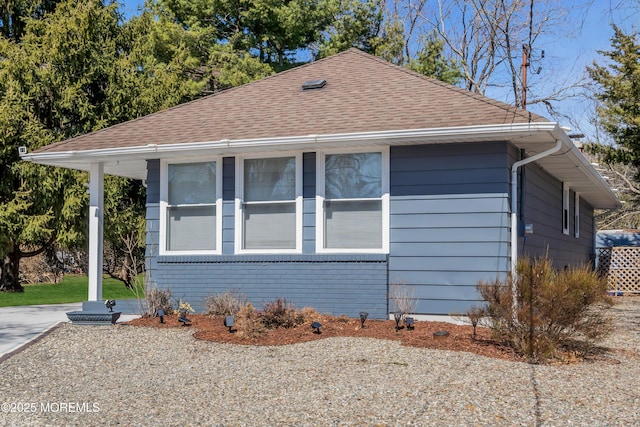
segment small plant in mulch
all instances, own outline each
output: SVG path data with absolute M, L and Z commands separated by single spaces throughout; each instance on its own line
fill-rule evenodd
M 296 309 L 282 297 L 277 300 L 265 303 L 262 310 L 257 310 L 251 303 L 247 303 L 238 310 L 237 315 L 237 328 L 239 335 L 251 338 L 256 338 L 267 331 L 282 328 L 293 328 L 310 322 L 314 320 L 319 316 L 317 312 L 310 308 Z
M 246 296 L 234 290 L 229 290 L 229 291 L 212 295 L 207 298 L 205 302 L 206 314 L 212 316 L 236 316 L 242 307 L 246 304 L 247 300 Z
M 466 311 L 466 315 L 473 328 L 473 339 L 476 339 L 477 335 L 477 328 L 480 322 L 486 314 L 484 308 L 475 306 Z
M 150 317 L 156 317 L 158 310 L 163 310 L 165 314 L 173 313 L 173 308 L 171 302 L 172 297 L 171 295 L 171 291 L 167 289 L 158 289 L 157 287 L 149 286 L 146 291 L 145 300 L 146 301 L 147 313 Z
M 188 314 L 195 313 L 195 311 L 192 307 L 189 302 L 183 302 L 181 298 L 179 301 L 178 307 L 179 308 L 174 311 L 174 314 L 179 315 L 185 316 Z

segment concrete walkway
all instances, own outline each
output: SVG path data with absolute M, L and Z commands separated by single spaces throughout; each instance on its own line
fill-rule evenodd
M 36 338 L 61 322 L 69 322 L 66 312 L 82 310 L 82 303 L 69 303 L 67 304 L 59 304 L 9 307 L 0 307 L 0 359 L 5 355 L 18 349 Z M 119 322 L 126 321 L 139 316 L 124 315 L 120 317 Z
M 26 306 L 4 307 L 0 308 L 0 357 L 5 354 L 13 351 L 26 344 L 59 323 L 68 321 L 66 312 L 78 310 L 82 309 L 82 303 L 71 303 L 69 304 L 59 304 Z

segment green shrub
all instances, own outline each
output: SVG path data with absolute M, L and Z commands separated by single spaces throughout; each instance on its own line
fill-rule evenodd
M 550 261 L 547 257 L 535 259 L 531 261 L 522 259 L 518 262 L 515 278 L 509 278 L 505 281 L 481 282 L 476 287 L 486 303 L 483 311 L 495 336 L 520 353 L 525 355 L 533 362 L 539 362 L 559 355 L 561 351 L 571 347 L 584 353 L 593 349 L 595 342 L 611 332 L 611 321 L 605 309 L 611 306 L 611 301 L 606 294 L 606 284 L 597 274 L 587 267 L 572 268 L 559 272 L 554 270 Z
M 206 310 L 206 314 L 213 316 L 228 316 L 226 315 L 236 316 L 240 310 L 246 303 L 246 297 L 234 291 L 226 291 L 228 292 L 213 295 L 208 297 L 205 302 Z

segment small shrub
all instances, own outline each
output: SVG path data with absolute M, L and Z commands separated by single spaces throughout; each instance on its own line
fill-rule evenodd
M 250 338 L 254 338 L 264 333 L 266 329 L 258 315 L 257 311 L 251 303 L 248 302 L 240 308 L 237 314 L 236 324 L 236 328 L 239 334 Z
M 286 328 L 291 328 L 303 323 L 304 319 L 299 312 L 294 309 L 292 305 L 283 298 L 280 298 L 275 301 L 265 303 L 262 311 L 258 314 L 260 319 L 267 329 Z
M 206 310 L 206 314 L 213 316 L 236 316 L 240 310 L 246 303 L 246 297 L 234 291 L 226 291 L 228 292 L 213 295 L 208 297 L 205 302 Z
M 473 328 L 473 339 L 476 339 L 477 335 L 477 327 L 482 319 L 485 315 L 485 308 L 475 306 L 470 308 L 466 311 L 466 315 Z
M 301 321 L 300 324 L 306 324 L 315 321 L 321 317 L 320 313 L 319 313 L 314 309 L 310 307 L 305 307 L 300 310 L 297 311 L 298 315 L 298 317 Z
M 147 314 L 152 317 L 156 317 L 159 309 L 163 309 L 166 314 L 172 313 L 173 310 L 171 302 L 171 291 L 167 289 L 165 290 L 161 290 L 153 286 L 147 287 L 145 301 L 146 299 Z
M 394 311 L 398 311 L 402 313 L 402 320 L 404 320 L 407 314 L 415 313 L 417 304 L 417 300 L 414 296 L 414 291 L 412 287 L 408 287 L 405 282 L 392 282 L 389 287 L 389 297 L 394 307 Z
M 188 302 L 183 302 L 181 298 L 178 305 L 178 309 L 174 311 L 174 314 L 179 315 L 185 315 L 185 316 L 190 313 L 194 313 L 195 311 Z
M 611 330 L 611 321 L 605 310 L 612 304 L 606 293 L 606 284 L 597 274 L 586 267 L 574 268 L 558 272 L 554 271 L 550 260 L 545 257 L 530 261 L 521 259 L 518 263 L 515 278 L 509 278 L 505 281 L 480 282 L 477 287 L 486 304 L 484 312 L 496 337 L 508 344 L 518 352 L 525 355 L 533 362 L 539 362 L 557 356 L 560 351 L 579 344 L 582 352 L 590 351 L 594 346 L 595 342 L 608 334 Z

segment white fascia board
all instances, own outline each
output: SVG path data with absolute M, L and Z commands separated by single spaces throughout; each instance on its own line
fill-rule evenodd
M 432 143 L 461 142 L 468 138 L 501 138 L 505 139 L 545 132 L 553 132 L 559 129 L 557 123 L 547 122 L 535 123 L 436 128 L 374 132 L 363 132 L 343 134 L 310 135 L 304 136 L 234 140 L 226 140 L 170 144 L 149 144 L 144 146 L 111 148 L 76 151 L 77 150 L 58 152 L 28 153 L 21 156 L 22 160 L 51 164 L 68 160 L 114 161 L 119 159 L 148 158 L 150 154 L 173 154 L 187 155 L 189 151 L 195 153 L 205 150 L 223 152 L 234 152 L 238 150 L 268 148 L 304 149 L 316 144 L 323 144 L 355 142 L 369 143 L 384 142 L 393 145 L 420 139 Z

